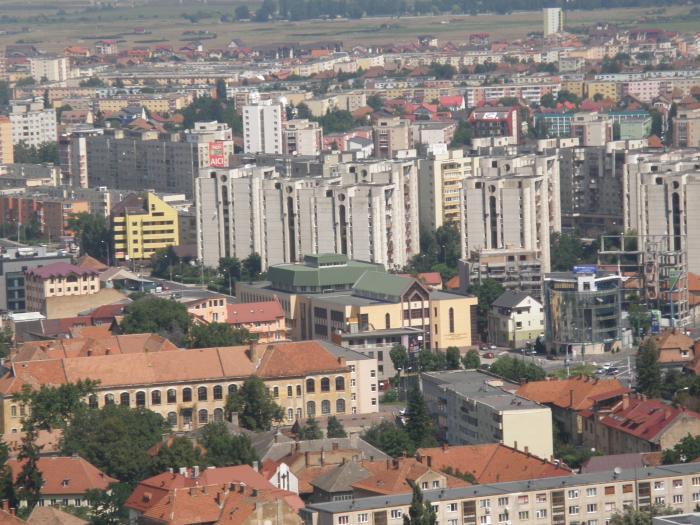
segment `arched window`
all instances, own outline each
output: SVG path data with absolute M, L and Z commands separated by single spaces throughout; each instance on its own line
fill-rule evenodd
M 137 407 L 145 407 L 146 405 L 146 396 L 145 392 L 139 390 L 136 394 L 135 398 Z
M 213 399 L 216 400 L 222 400 L 223 398 L 223 388 L 219 385 L 215 385 L 213 388 Z
M 198 411 L 198 420 L 199 424 L 207 424 L 208 422 L 208 412 L 206 409 L 202 409 Z
M 324 376 L 321 380 L 321 392 L 329 392 L 330 390 L 330 382 L 329 378 L 325 377 Z
M 208 395 L 207 388 L 203 386 L 199 386 L 197 390 L 197 396 L 199 401 L 206 401 Z
M 105 405 L 108 404 L 114 404 L 114 394 L 109 393 L 104 396 L 105 401 Z
M 219 423 L 224 421 L 224 413 L 223 409 L 219 408 L 216 408 L 213 413 L 214 421 L 215 422 Z
M 287 411 L 287 419 L 288 421 L 292 421 L 294 417 L 294 412 L 292 408 L 288 408 Z
M 183 402 L 191 402 L 192 400 L 192 392 L 191 388 L 184 388 L 182 392 L 182 398 Z
M 314 401 L 308 401 L 307 404 L 306 408 L 307 412 L 307 417 L 311 417 L 315 416 L 316 406 Z
M 293 397 L 293 389 L 292 385 L 288 385 L 287 388 L 287 397 Z
M 454 333 L 455 329 L 454 324 L 454 310 L 451 306 L 448 311 L 449 323 L 449 331 L 450 333 Z
M 390 329 L 391 327 L 391 317 L 389 313 L 386 313 L 385 316 L 385 327 L 386 329 Z
M 128 392 L 125 392 L 120 394 L 120 404 L 127 406 L 131 405 L 130 404 L 130 396 Z
M 276 386 L 274 388 L 273 386 L 272 394 L 274 398 L 279 398 L 279 388 L 280 387 Z
M 345 400 L 341 398 L 336 401 L 336 413 L 345 413 Z
M 321 410 L 322 414 L 329 414 L 331 411 L 331 404 L 329 400 L 323 400 L 321 404 Z
M 297 397 L 301 397 L 302 393 L 302 389 L 301 385 L 296 385 L 296 395 Z
M 230 384 L 228 387 L 228 395 L 231 396 L 236 394 L 238 389 L 237 385 L 235 384 Z
M 168 389 L 167 392 L 167 403 L 169 404 L 176 403 L 177 401 L 177 391 L 174 389 Z
M 336 391 L 344 391 L 345 389 L 345 385 L 344 378 L 341 376 L 337 376 L 335 379 L 335 387 Z
M 315 392 L 315 381 L 312 379 L 307 379 L 306 382 L 306 391 L 307 393 L 311 393 Z
M 160 405 L 161 403 L 161 393 L 159 390 L 155 390 L 151 392 L 151 404 L 154 405 Z
M 172 428 L 177 426 L 177 416 L 176 412 L 169 412 L 167 416 L 168 425 Z
M 97 408 L 98 408 L 98 400 L 96 395 L 95 394 L 91 394 L 89 397 L 89 407 L 94 409 Z

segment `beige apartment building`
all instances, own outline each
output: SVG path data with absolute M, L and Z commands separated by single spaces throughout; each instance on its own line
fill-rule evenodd
M 272 397 L 284 411 L 283 425 L 314 416 L 373 413 L 379 411 L 375 360 L 327 342 L 302 341 L 300 342 L 189 350 L 180 349 L 151 352 L 147 351 L 13 362 L 7 372 L 0 380 L 0 401 L 2 405 L 2 433 L 20 431 L 25 408 L 11 398 L 28 383 L 38 387 L 44 384 L 56 385 L 88 379 L 99 381 L 95 391 L 87 401 L 91 406 L 98 407 L 113 403 L 146 408 L 160 414 L 174 431 L 197 428 L 213 421 L 223 421 L 226 397 L 236 392 L 246 378 L 255 375 L 263 379 Z
M 314 156 L 319 155 L 323 147 L 323 132 L 319 124 L 305 119 L 294 119 L 286 121 L 282 124 L 282 137 L 283 153 L 289 155 Z
M 676 117 L 672 120 L 673 134 L 673 146 L 677 148 L 695 148 L 700 147 L 700 109 L 693 109 L 679 108 Z
M 12 125 L 10 119 L 5 116 L 0 116 L 0 164 L 14 164 L 13 138 L 12 133 Z
M 373 127 L 374 145 L 374 153 L 376 158 L 393 158 L 397 151 L 410 149 L 414 147 L 413 134 L 413 129 L 410 121 L 397 117 L 379 118 Z
M 95 294 L 100 291 L 100 284 L 98 272 L 63 262 L 59 262 L 29 270 L 25 274 L 26 306 L 27 311 L 39 312 L 44 310 L 47 299 L 52 297 L 85 296 Z
M 682 513 L 693 512 L 700 499 L 700 463 L 689 463 L 639 469 L 619 469 L 601 472 L 572 475 L 563 470 L 561 477 L 478 485 L 465 488 L 442 489 L 425 491 L 424 497 L 436 514 L 437 523 L 449 525 L 492 525 L 496 524 L 527 525 L 537 524 L 546 525 L 605 525 L 615 512 L 623 512 L 625 508 L 632 507 L 647 511 L 654 505 L 664 505 Z M 412 493 L 373 497 L 308 505 L 301 513 L 306 525 L 400 525 L 411 504 Z

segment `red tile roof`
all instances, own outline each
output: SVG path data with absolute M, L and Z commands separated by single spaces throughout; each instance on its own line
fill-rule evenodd
M 43 483 L 40 494 L 47 495 L 65 495 L 82 494 L 91 489 L 106 490 L 110 484 L 119 481 L 110 477 L 82 458 L 76 456 L 60 457 L 48 456 L 50 457 L 39 457 L 37 469 L 42 473 Z M 16 459 L 10 459 L 7 463 L 11 470 L 13 479 L 15 481 L 24 463 Z
M 517 395 L 542 404 L 548 404 L 565 409 L 581 410 L 591 408 L 593 404 L 592 396 L 596 396 L 596 400 L 601 400 L 600 396 L 605 394 L 618 395 L 623 387 L 617 379 L 594 379 L 586 377 L 577 377 L 558 380 L 557 379 L 529 382 L 520 386 L 516 392 Z
M 700 419 L 700 414 L 695 412 L 671 406 L 657 400 L 644 400 L 637 398 L 631 398 L 626 408 L 622 402 L 608 415 L 601 419 L 600 423 L 611 429 L 628 434 L 646 441 L 655 442 L 660 434 L 670 426 L 680 416 Z
M 258 322 L 270 322 L 284 318 L 285 314 L 278 300 L 269 301 L 248 303 L 227 304 L 227 323 L 232 324 L 246 324 Z
M 37 268 L 31 269 L 26 272 L 28 276 L 32 276 L 44 279 L 55 277 L 64 278 L 72 275 L 81 276 L 97 276 L 98 272 L 89 268 L 84 268 L 64 262 L 57 262 L 45 266 L 41 266 Z
M 363 480 L 352 483 L 353 488 L 379 495 L 401 494 L 412 492 L 412 486 L 419 478 L 432 471 L 440 471 L 431 468 L 413 458 L 400 458 L 395 460 L 377 461 L 363 461 L 359 464 L 371 474 Z M 458 478 L 445 474 L 448 488 L 466 487 L 472 484 Z

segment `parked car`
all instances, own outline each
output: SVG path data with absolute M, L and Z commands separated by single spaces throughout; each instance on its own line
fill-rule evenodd
M 486 352 L 483 356 L 484 358 L 489 359 L 493 359 L 495 357 L 493 352 Z

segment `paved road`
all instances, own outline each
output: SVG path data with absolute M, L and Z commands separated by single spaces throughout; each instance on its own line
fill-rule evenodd
M 200 297 L 210 295 L 219 295 L 218 292 L 214 292 L 198 284 L 186 284 L 159 278 L 149 277 L 149 279 L 154 281 L 157 285 L 168 288 L 158 295 L 169 295 L 173 293 L 179 293 L 185 296 L 190 295 Z M 232 304 L 237 302 L 235 297 L 224 294 L 226 296 L 227 302 Z

